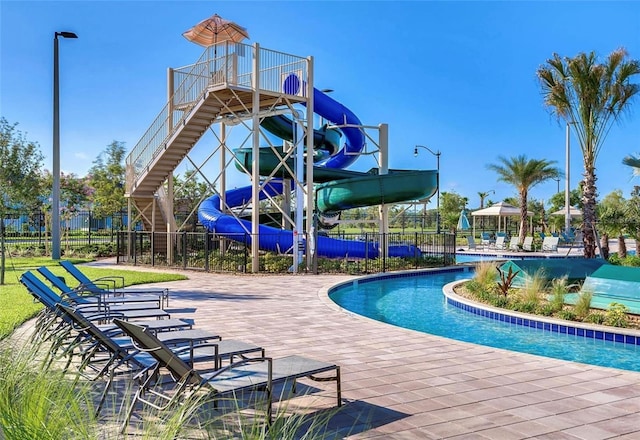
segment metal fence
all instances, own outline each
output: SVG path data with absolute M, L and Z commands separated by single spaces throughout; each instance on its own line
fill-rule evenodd
M 175 267 L 217 272 L 249 273 L 252 267 L 250 242 L 252 242 L 250 234 L 240 234 L 232 237 L 203 232 L 153 233 L 144 231 L 118 232 L 117 255 L 118 261 L 130 264 Z M 382 250 L 362 258 L 354 258 L 347 255 L 332 258 L 318 257 L 302 263 L 297 272 L 363 274 L 441 266 L 455 264 L 455 234 L 446 232 L 440 234 L 432 233 L 382 234 L 376 233 L 354 234 L 334 234 L 331 238 L 338 238 L 335 245 L 340 247 L 342 240 L 352 240 L 361 242 L 368 248 Z M 269 273 L 288 273 L 294 271 L 292 253 L 259 252 L 259 271 Z M 327 252 L 333 254 L 339 253 L 338 249 Z
M 123 212 L 104 217 L 95 215 L 90 211 L 75 211 L 62 214 L 60 223 L 61 229 L 60 238 L 62 251 L 67 253 L 73 251 L 95 254 L 101 256 L 114 255 L 117 238 L 117 232 L 122 230 L 127 221 L 127 214 Z M 50 212 L 38 210 L 29 212 L 21 211 L 7 212 L 2 220 L 1 229 L 4 236 L 6 249 L 11 252 L 16 251 L 29 250 L 47 254 L 51 246 L 51 223 Z

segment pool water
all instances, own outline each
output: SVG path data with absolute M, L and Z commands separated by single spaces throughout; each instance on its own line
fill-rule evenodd
M 521 326 L 478 316 L 447 304 L 442 291 L 443 285 L 456 280 L 467 279 L 472 276 L 470 272 L 455 271 L 427 274 L 422 276 L 384 279 L 355 285 L 351 284 L 338 288 L 330 293 L 330 298 L 340 306 L 350 311 L 379 321 L 422 332 L 477 344 L 560 359 L 627 370 L 640 371 L 640 346 L 591 339 Z

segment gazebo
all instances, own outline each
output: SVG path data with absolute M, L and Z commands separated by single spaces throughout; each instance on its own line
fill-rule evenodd
M 520 216 L 520 208 L 504 202 L 499 202 L 489 207 L 477 210 L 472 212 L 473 220 L 473 236 L 475 236 L 476 228 L 476 217 L 481 216 L 494 217 L 498 217 L 498 232 L 501 232 L 501 226 L 506 232 L 506 217 L 515 216 Z M 530 221 L 530 229 L 533 230 L 533 212 L 527 210 Z M 501 220 L 505 218 L 503 223 Z

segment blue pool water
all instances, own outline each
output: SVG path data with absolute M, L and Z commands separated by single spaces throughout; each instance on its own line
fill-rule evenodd
M 447 304 L 441 288 L 451 281 L 470 278 L 471 272 L 444 272 L 413 277 L 393 278 L 341 287 L 330 294 L 332 300 L 349 311 L 383 322 L 427 333 L 482 345 L 590 364 L 635 371 L 640 371 L 640 346 L 591 339 L 515 325 L 478 316 Z

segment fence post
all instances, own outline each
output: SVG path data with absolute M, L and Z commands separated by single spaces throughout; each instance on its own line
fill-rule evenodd
M 205 249 L 204 256 L 205 260 L 204 264 L 204 268 L 206 272 L 209 272 L 209 268 L 210 242 L 211 233 L 207 230 L 205 233 Z
M 244 257 L 244 262 L 242 270 L 243 273 L 246 273 L 246 269 L 248 262 L 248 233 L 245 232 L 244 235 L 244 248 L 243 246 L 244 252 L 243 251 Z
M 88 244 L 91 245 L 91 226 L 92 220 L 91 216 L 91 212 L 89 209 L 88 214 Z
M 130 244 L 130 245 L 132 248 L 133 253 L 133 257 L 134 265 L 137 265 L 137 233 L 134 229 L 132 236 L 132 241 Z
M 186 231 L 183 231 L 182 249 L 183 269 L 186 269 L 187 265 L 187 235 Z

